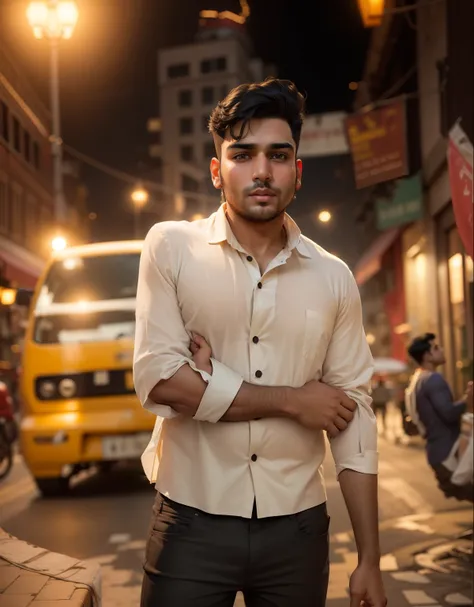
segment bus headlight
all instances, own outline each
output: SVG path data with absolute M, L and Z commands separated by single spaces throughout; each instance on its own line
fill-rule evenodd
M 75 381 L 69 378 L 65 378 L 59 382 L 58 389 L 59 394 L 64 398 L 70 398 L 75 395 L 77 390 L 77 386 Z
M 55 383 L 49 380 L 44 380 L 39 383 L 38 390 L 42 398 L 46 399 L 50 399 L 54 397 L 56 393 L 56 387 Z

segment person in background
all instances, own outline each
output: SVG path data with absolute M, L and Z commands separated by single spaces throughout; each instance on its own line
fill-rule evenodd
M 467 392 L 461 400 L 455 402 L 450 388 L 447 382 L 437 369 L 446 362 L 443 348 L 436 341 L 436 335 L 432 333 L 427 333 L 415 338 L 408 348 L 408 353 L 418 366 L 405 393 L 405 399 L 407 411 L 418 428 L 421 436 L 426 440 L 426 450 L 428 462 L 434 471 L 441 490 L 448 496 L 452 496 L 461 499 L 472 499 L 472 483 L 470 487 L 453 485 L 451 481 L 452 467 L 449 463 L 454 448 L 459 440 L 461 431 L 461 419 L 466 410 L 468 401 L 472 392 L 472 383 L 468 388 Z
M 374 386 L 372 390 L 372 398 L 373 402 L 372 406 L 375 414 L 378 416 L 381 421 L 383 432 L 386 432 L 386 423 L 387 405 L 391 398 L 391 390 L 386 385 L 385 380 L 381 377 L 379 377 Z

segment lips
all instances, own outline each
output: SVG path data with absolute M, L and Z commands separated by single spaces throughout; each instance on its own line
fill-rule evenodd
M 260 188 L 253 190 L 250 194 L 251 196 L 258 197 L 270 197 L 275 196 L 275 192 L 273 190 L 265 188 Z

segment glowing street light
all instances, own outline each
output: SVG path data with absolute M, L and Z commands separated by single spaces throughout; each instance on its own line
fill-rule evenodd
M 359 0 L 359 8 L 363 23 L 365 28 L 377 27 L 377 26 L 381 25 L 384 14 L 385 8 L 385 0 Z
M 148 204 L 149 198 L 149 194 L 147 190 L 140 186 L 138 186 L 131 192 L 131 199 L 133 204 L 134 210 L 134 235 L 135 239 L 139 239 L 140 235 L 140 214 L 144 207 Z
M 57 236 L 52 240 L 51 245 L 51 247 L 54 252 L 59 252 L 67 248 L 67 242 L 65 238 L 61 236 Z
M 149 199 L 149 195 L 148 191 L 141 187 L 137 187 L 131 194 L 131 198 L 134 206 L 136 208 L 142 209 L 148 203 Z
M 324 223 L 328 223 L 331 220 L 332 216 L 330 212 L 326 210 L 322 210 L 318 215 L 318 218 L 320 222 Z
M 30 25 L 32 27 L 34 36 L 38 39 L 46 38 L 50 40 L 69 39 L 72 35 L 78 20 L 78 9 L 75 1 L 70 1 L 60 0 L 58 1 L 40 1 L 30 2 L 27 9 L 27 18 Z
M 78 20 L 78 10 L 76 2 L 68 0 L 46 0 L 30 2 L 26 14 L 34 36 L 38 39 L 46 38 L 49 42 L 50 48 L 50 91 L 52 122 L 52 132 L 50 138 L 53 160 L 53 186 L 55 213 L 56 222 L 60 225 L 64 223 L 66 216 L 66 208 L 63 185 L 62 159 L 63 155 L 60 123 L 59 78 L 59 43 L 61 39 L 69 39 L 72 35 Z

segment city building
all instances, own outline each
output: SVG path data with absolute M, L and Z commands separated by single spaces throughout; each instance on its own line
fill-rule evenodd
M 474 19 L 474 3 L 453 0 L 430 4 L 413 2 L 414 11 L 404 14 L 390 14 L 373 32 L 362 85 L 359 89 L 355 111 L 382 107 L 391 101 L 402 101 L 406 114 L 405 144 L 408 161 L 404 177 L 367 188 L 365 200 L 359 211 L 359 220 L 369 243 L 355 270 L 364 304 L 366 326 L 371 338 L 374 353 L 406 360 L 406 345 L 415 335 L 428 331 L 437 334 L 446 351 L 446 375 L 456 395 L 461 395 L 472 373 L 473 349 L 473 261 L 462 241 L 452 202 L 452 189 L 447 160 L 450 129 L 459 121 L 468 138 L 473 141 L 473 108 L 474 101 L 472 80 L 464 77 L 474 69 L 472 53 L 465 53 L 471 34 L 467 25 Z M 409 212 L 395 202 L 403 198 L 403 188 L 411 205 Z M 381 213 L 380 209 L 391 210 L 391 222 Z
M 42 270 L 45 257 L 49 252 L 53 214 L 52 181 L 52 168 L 49 139 L 49 113 L 2 45 L 0 49 L 0 372 L 6 380 L 18 363 L 19 350 L 18 346 L 23 330 L 24 315 L 14 305 L 16 288 L 33 288 Z
M 219 197 L 212 189 L 209 176 L 209 161 L 215 154 L 213 141 L 208 131 L 208 121 L 213 108 L 233 87 L 248 81 L 261 80 L 271 72 L 271 68 L 266 68 L 261 60 L 253 57 L 252 47 L 245 31 L 244 19 L 233 19 L 225 14 L 201 19 L 194 43 L 160 50 L 158 58 L 159 107 L 160 120 L 152 120 L 149 127 L 155 130 L 156 139 L 149 152 L 156 158 L 161 158 L 164 192 L 170 197 L 169 213 L 175 217 L 190 218 L 197 215 L 212 212 L 219 203 Z

